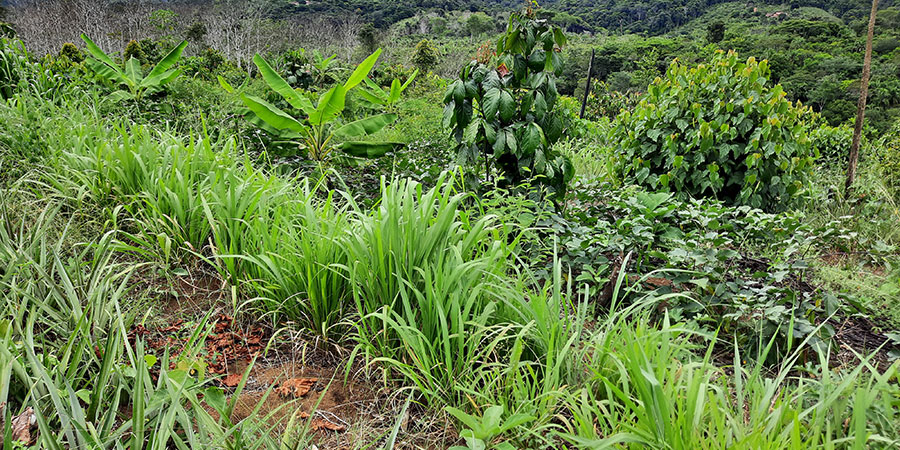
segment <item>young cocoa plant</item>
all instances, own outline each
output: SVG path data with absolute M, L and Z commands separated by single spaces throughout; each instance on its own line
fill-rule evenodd
M 558 198 L 564 194 L 566 186 L 574 175 L 574 167 L 567 158 L 552 151 L 552 146 L 563 135 L 563 122 L 555 107 L 559 96 L 555 79 L 562 71 L 563 63 L 559 51 L 567 42 L 562 30 L 541 19 L 530 8 L 510 17 L 507 30 L 497 43 L 496 55 L 469 63 L 461 70 L 459 79 L 449 86 L 444 97 L 444 127 L 450 129 L 457 142 L 458 163 L 471 169 L 468 175 L 476 181 L 483 173 L 482 183 L 515 186 L 528 181 L 545 186 Z

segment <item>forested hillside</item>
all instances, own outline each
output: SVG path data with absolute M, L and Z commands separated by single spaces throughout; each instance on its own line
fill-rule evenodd
M 542 8 L 569 14 L 572 25 L 595 31 L 602 29 L 617 32 L 643 32 L 651 34 L 663 34 L 674 30 L 705 14 L 713 7 L 726 1 L 718 0 L 546 0 L 539 3 Z M 404 0 L 395 1 L 373 0 L 313 0 L 302 2 L 276 0 L 282 14 L 313 12 L 336 14 L 355 13 L 380 27 L 385 27 L 423 12 L 434 11 L 477 11 L 494 12 L 515 10 L 522 6 L 524 2 L 512 0 L 474 0 L 426 1 Z M 732 2 L 733 7 L 751 9 L 755 7 L 780 6 L 786 13 L 802 7 L 813 7 L 820 8 L 849 23 L 867 17 L 871 3 L 864 0 L 798 0 L 788 1 L 769 0 Z M 883 8 L 891 6 L 892 2 L 889 0 L 881 3 Z

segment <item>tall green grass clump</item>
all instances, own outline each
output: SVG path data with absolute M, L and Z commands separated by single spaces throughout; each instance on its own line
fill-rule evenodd
M 669 323 L 668 319 L 656 326 L 647 321 L 646 314 L 639 311 L 630 320 L 620 314 L 613 314 L 585 344 L 584 362 L 590 374 L 583 386 L 568 392 L 564 407 L 571 415 L 560 436 L 577 448 L 682 449 L 706 448 L 711 449 L 892 448 L 899 443 L 897 399 L 897 364 L 880 371 L 867 358 L 861 357 L 859 363 L 848 369 L 832 369 L 827 352 L 808 370 L 798 370 L 803 345 L 775 367 L 765 366 L 766 355 L 774 341 L 762 346 L 764 353 L 748 364 L 735 344 L 732 364 L 723 367 L 710 361 L 715 349 L 711 344 L 702 358 L 697 356 L 696 340 L 699 335 L 689 327 Z
M 0 400 L 4 423 L 32 407 L 38 431 L 33 444 L 38 448 L 58 449 L 69 448 L 291 448 L 290 443 L 305 437 L 299 421 L 280 436 L 266 415 L 232 423 L 231 418 L 242 385 L 230 400 L 200 372 L 193 373 L 211 327 L 205 319 L 201 321 L 178 356 L 170 356 L 167 350 L 161 357 L 145 351 L 141 339 L 132 344 L 127 337 L 136 319 L 130 277 L 138 265 L 116 263 L 117 249 L 122 246 L 109 232 L 94 242 L 78 243 L 70 234 L 71 221 L 61 221 L 60 206 L 43 206 L 37 214 L 16 215 L 6 202 L 0 202 L 0 380 Z M 3 448 L 17 448 L 8 429 L 0 431 Z
M 348 274 L 359 319 L 356 325 L 357 350 L 377 361 L 386 362 L 418 386 L 421 392 L 433 400 L 459 394 L 454 387 L 462 377 L 469 375 L 473 361 L 486 360 L 497 349 L 483 342 L 497 330 L 491 330 L 514 297 L 505 280 L 513 247 L 500 233 L 494 216 L 488 215 L 474 216 L 463 206 L 468 194 L 456 192 L 454 178 L 446 173 L 433 188 L 426 190 L 421 184 L 411 180 L 403 180 L 388 185 L 382 180 L 382 200 L 370 214 L 356 212 L 354 231 L 347 239 L 348 264 L 345 268 Z

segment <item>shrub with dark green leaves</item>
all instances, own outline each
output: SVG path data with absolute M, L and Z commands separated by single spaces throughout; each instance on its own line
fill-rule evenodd
M 656 79 L 633 112 L 623 112 L 616 120 L 613 138 L 621 144 L 615 166 L 616 174 L 626 181 L 659 190 L 671 190 L 690 197 L 714 197 L 731 204 L 740 204 L 767 209 L 776 209 L 784 205 L 802 189 L 813 167 L 816 152 L 808 136 L 815 117 L 808 107 L 789 101 L 780 85 L 769 86 L 770 72 L 767 61 L 741 60 L 735 52 L 718 52 L 709 64 L 689 67 L 674 60 L 663 78 Z
M 433 69 L 437 65 L 438 61 L 439 53 L 429 39 L 423 39 L 415 46 L 415 50 L 412 59 L 413 64 L 421 70 L 426 71 Z
M 145 52 L 141 43 L 135 40 L 130 40 L 127 44 L 123 55 L 123 59 L 127 61 L 133 58 L 137 59 L 142 65 L 148 63 L 148 58 Z
M 845 168 L 852 140 L 853 130 L 851 126 L 846 124 L 838 126 L 831 126 L 826 123 L 810 131 L 810 139 L 820 158 L 820 164 L 838 164 L 838 167 Z
M 12 97 L 22 76 L 22 67 L 25 63 L 27 59 L 27 51 L 21 41 L 8 39 L 4 38 L 0 38 L 0 100 Z
M 0 21 L 0 38 L 14 38 L 16 35 L 15 29 L 14 29 L 12 24 Z
M 567 42 L 563 32 L 545 20 L 537 19 L 533 11 L 527 10 L 522 14 L 514 14 L 510 17 L 507 31 L 498 42 L 496 55 L 481 61 L 473 61 L 462 69 L 459 79 L 450 85 L 445 94 L 444 127 L 450 129 L 457 142 L 458 163 L 469 168 L 473 178 L 484 173 L 483 181 L 504 186 L 514 186 L 532 179 L 548 188 L 560 197 L 574 174 L 573 166 L 568 159 L 552 150 L 552 146 L 563 135 L 563 122 L 556 107 L 559 96 L 554 78 L 560 74 L 563 65 L 559 50 Z
M 64 57 L 73 63 L 80 63 L 84 61 L 85 57 L 84 53 L 73 44 L 71 43 L 64 43 L 59 53 L 59 57 Z

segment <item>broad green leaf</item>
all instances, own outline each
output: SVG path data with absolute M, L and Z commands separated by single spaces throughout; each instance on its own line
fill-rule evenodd
M 109 66 L 95 59 L 87 58 L 84 63 L 101 78 L 120 84 L 128 84 L 127 80 L 123 73 L 116 67 Z
M 358 65 L 343 86 L 344 90 L 350 90 L 361 82 L 367 77 L 369 73 L 376 63 L 378 58 L 382 52 L 380 48 Z
M 288 130 L 298 132 L 306 131 L 306 127 L 294 118 L 275 106 L 257 97 L 245 95 L 241 94 L 241 98 L 245 105 L 260 119 L 274 128 L 280 130 Z
M 481 429 L 481 424 L 477 418 L 462 411 L 452 407 L 445 407 L 445 410 L 465 425 L 471 430 Z
M 501 89 L 493 88 L 486 92 L 482 100 L 482 111 L 485 119 L 493 121 L 499 109 L 501 93 Z
M 372 89 L 375 94 L 386 98 L 387 97 L 387 93 L 379 86 L 375 83 L 369 78 L 368 77 L 364 79 L 364 83 L 371 89 Z
M 369 117 L 349 123 L 341 127 L 334 131 L 334 135 L 341 138 L 358 137 L 372 134 L 380 130 L 389 124 L 397 120 L 398 116 L 395 114 L 386 113 Z
M 143 77 L 142 74 L 141 65 L 138 59 L 132 56 L 127 62 L 125 67 L 126 71 L 126 76 L 130 79 L 131 83 L 136 85 L 140 83 Z
M 368 158 L 375 158 L 380 157 L 397 147 L 405 145 L 401 143 L 383 142 L 364 142 L 348 141 L 340 144 L 337 148 L 352 156 Z
M 466 91 L 465 84 L 461 80 L 457 80 L 452 86 L 453 90 L 453 97 L 457 104 L 461 104 L 466 97 Z
M 505 152 L 506 146 L 506 138 L 507 134 L 502 131 L 496 132 L 496 137 L 493 146 L 494 155 L 498 156 Z
M 559 47 L 564 47 L 567 43 L 567 39 L 561 28 L 555 27 L 553 30 L 554 36 L 554 40 L 555 44 Z
M 545 122 L 544 126 L 541 127 L 544 131 L 545 137 L 549 145 L 556 143 L 561 137 L 563 129 L 563 124 L 558 114 L 552 113 Z
M 538 148 L 535 152 L 534 165 L 534 169 L 537 174 L 542 174 L 546 172 L 547 167 L 547 163 L 546 158 L 543 151 Z
M 226 407 L 226 401 L 225 396 L 221 388 L 213 386 L 209 386 L 203 391 L 204 395 L 203 397 L 205 402 L 217 412 L 222 414 Z
M 474 143 L 477 138 L 478 132 L 480 128 L 482 121 L 478 119 L 471 122 L 466 128 L 463 135 L 463 140 L 466 144 L 470 145 Z
M 174 69 L 164 73 L 159 76 L 159 80 L 157 84 L 148 86 L 147 87 L 151 88 L 156 87 L 163 86 L 169 83 L 175 79 L 180 76 L 184 69 Z
M 449 128 L 455 124 L 455 109 L 452 104 L 446 104 L 443 111 L 442 126 L 445 128 Z
M 230 93 L 234 93 L 234 89 L 222 76 L 218 75 L 217 74 L 217 78 L 220 85 L 226 92 Z
M 116 63 L 104 52 L 90 39 L 84 34 L 81 35 L 82 40 L 86 43 L 86 47 L 89 53 L 96 59 L 113 69 L 121 75 L 121 72 Z
M 142 84 L 143 86 L 148 87 L 166 84 L 162 81 L 166 76 L 167 71 L 175 65 L 181 57 L 183 51 L 188 44 L 188 41 L 183 41 L 173 49 L 158 63 L 156 65 L 147 76 Z
M 535 93 L 534 109 L 536 117 L 540 118 L 544 117 L 547 112 L 548 108 L 547 104 L 544 97 L 543 93 L 539 92 Z
M 505 407 L 496 405 L 490 407 L 485 410 L 482 419 L 483 435 L 479 436 L 476 433 L 476 437 L 483 439 L 489 439 L 494 436 L 492 435 L 501 431 L 500 427 L 503 413 Z
M 512 130 L 505 130 L 506 139 L 506 145 L 509 149 L 511 153 L 518 155 L 518 143 L 515 134 Z
M 523 132 L 521 146 L 522 150 L 525 155 L 531 155 L 541 146 L 543 138 L 543 133 L 540 127 L 534 123 L 530 123 Z
M 496 141 L 497 137 L 497 132 L 495 128 L 491 124 L 486 121 L 482 121 L 483 123 L 483 127 L 485 132 L 485 136 L 489 144 L 493 145 Z
M 346 90 L 342 85 L 337 85 L 328 91 L 320 97 L 319 102 L 314 112 L 310 114 L 308 119 L 311 124 L 317 126 L 330 121 L 342 112 L 345 106 Z
M 117 90 L 106 96 L 106 100 L 115 103 L 121 102 L 121 101 L 134 99 L 135 97 L 131 92 L 123 90 Z
M 499 105 L 499 111 L 501 119 L 505 122 L 509 121 L 515 116 L 516 112 L 516 103 L 510 93 L 506 91 L 501 91 Z
M 395 103 L 400 98 L 401 92 L 401 84 L 398 79 L 394 79 L 392 82 L 389 97 L 389 103 Z
M 369 91 L 361 87 L 357 92 L 368 102 L 375 105 L 385 105 L 386 103 L 384 99 Z
M 254 63 L 259 69 L 264 80 L 274 91 L 280 95 L 293 107 L 304 112 L 308 116 L 312 116 L 316 110 L 308 99 L 300 94 L 289 85 L 260 55 L 256 54 L 253 59 Z

